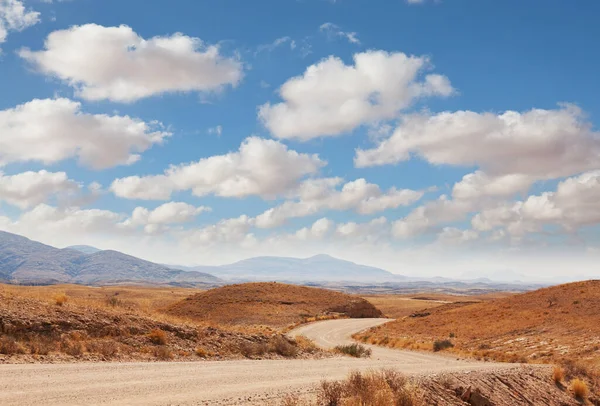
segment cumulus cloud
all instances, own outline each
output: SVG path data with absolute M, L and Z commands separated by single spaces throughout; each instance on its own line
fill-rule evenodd
M 555 192 L 546 192 L 539 195 L 530 196 L 523 201 L 501 204 L 496 207 L 485 210 L 475 216 L 472 220 L 473 229 L 484 231 L 488 231 L 503 227 L 512 236 L 520 237 L 528 233 L 541 232 L 548 225 L 556 225 L 568 232 L 573 232 L 584 226 L 600 224 L 600 207 L 598 203 L 600 196 L 600 171 L 591 171 L 578 176 L 569 178 L 559 183 Z
M 329 232 L 333 229 L 334 225 L 333 221 L 326 218 L 321 218 L 313 223 L 311 227 L 305 227 L 299 230 L 295 233 L 295 237 L 300 240 L 308 240 L 315 239 L 320 240 L 326 237 Z
M 474 230 L 464 230 L 452 227 L 444 227 L 442 232 L 438 234 L 438 242 L 446 244 L 461 244 L 473 241 L 479 238 L 479 233 Z
M 454 90 L 445 76 L 435 74 L 421 75 L 430 65 L 428 58 L 424 57 L 408 56 L 402 53 L 390 53 L 382 51 L 368 51 L 354 55 L 354 65 L 345 65 L 341 59 L 332 56 L 308 67 L 302 76 L 289 79 L 280 89 L 280 94 L 284 101 L 273 105 L 268 103 L 259 107 L 259 118 L 276 138 L 293 138 L 303 141 L 322 136 L 335 136 L 352 130 L 364 124 L 395 118 L 398 112 L 410 106 L 416 99 L 427 96 L 449 96 Z
M 340 27 L 330 22 L 322 24 L 319 28 L 320 32 L 324 33 L 326 35 L 331 39 L 338 38 L 342 38 L 346 40 L 352 44 L 359 45 L 361 43 L 356 32 L 348 32 L 342 31 Z
M 41 72 L 61 79 L 76 89 L 77 95 L 87 100 L 102 100 L 106 99 L 117 102 L 131 102 L 155 95 L 173 92 L 200 92 L 217 91 L 227 85 L 236 86 L 243 77 L 243 66 L 237 59 L 224 57 L 217 46 L 204 44 L 201 40 L 178 33 L 168 36 L 159 36 L 148 39 L 142 38 L 128 26 L 106 27 L 94 24 L 87 24 L 53 32 L 46 38 L 44 50 L 36 51 L 22 49 L 19 54 Z
M 406 116 L 390 138 L 383 140 L 373 149 L 357 150 L 355 161 L 357 168 L 397 163 L 409 159 L 416 154 L 434 165 L 445 164 L 469 167 L 475 165 L 491 176 L 514 174 L 530 175 L 539 178 L 549 179 L 567 176 L 600 166 L 600 135 L 592 131 L 590 122 L 586 120 L 580 109 L 572 105 L 564 105 L 561 109 L 551 110 L 535 109 L 522 113 L 510 111 L 497 115 L 492 113 L 477 113 L 469 111 L 447 112 L 434 115 L 420 114 Z
M 254 223 L 253 219 L 244 214 L 236 218 L 224 219 L 215 224 L 198 229 L 189 231 L 184 237 L 183 242 L 191 246 L 210 246 L 221 243 L 241 243 L 245 242 L 249 243 L 253 240 L 253 236 L 249 232 Z
M 257 137 L 249 137 L 241 145 L 238 151 L 202 159 L 197 162 L 170 167 L 164 174 L 144 177 L 134 176 L 115 180 L 110 187 L 117 196 L 132 199 L 144 199 L 167 200 L 174 191 L 191 190 L 194 195 L 201 196 L 212 194 L 225 197 L 243 197 L 253 195 L 271 198 L 294 189 L 305 176 L 317 173 L 326 163 L 316 155 L 303 154 L 289 149 L 282 143 Z
M 353 210 L 360 214 L 371 214 L 382 211 L 412 204 L 417 201 L 423 196 L 423 192 L 405 189 L 400 190 L 393 188 L 383 192 L 378 185 L 369 183 L 364 179 L 359 179 L 346 183 L 338 191 L 337 188 L 343 180 L 339 178 L 327 178 L 323 179 L 311 179 L 302 183 L 296 192 L 297 201 L 290 200 L 263 213 L 256 218 L 256 226 L 263 228 L 270 228 L 282 225 L 288 219 L 312 215 L 325 210 Z
M 140 158 L 139 153 L 145 151 L 154 144 L 159 144 L 171 134 L 161 130 L 158 123 L 150 123 L 126 116 L 111 116 L 103 114 L 88 114 L 81 111 L 81 104 L 67 99 L 54 99 L 34 100 L 10 109 L 0 111 L 0 166 L 18 162 L 35 161 L 50 164 L 70 158 L 77 158 L 80 164 L 96 169 L 102 169 L 120 165 L 131 164 Z
M 37 172 L 29 171 L 9 176 L 0 172 L 0 200 L 23 209 L 35 206 L 39 204 L 44 203 L 52 196 L 79 190 L 79 185 L 74 181 L 69 179 L 65 172 L 58 172 L 54 173 L 44 170 Z
M 23 1 L 17 0 L 0 0 L 0 44 L 5 42 L 10 31 L 21 31 L 40 22 L 40 13 L 35 11 L 29 10 L 25 7 Z
M 153 210 L 142 207 L 135 208 L 130 218 L 122 223 L 125 227 L 136 227 L 143 226 L 146 233 L 155 233 L 164 230 L 167 225 L 191 222 L 197 215 L 212 210 L 208 207 L 204 206 L 196 207 L 186 203 L 180 202 L 170 202 L 162 205 Z

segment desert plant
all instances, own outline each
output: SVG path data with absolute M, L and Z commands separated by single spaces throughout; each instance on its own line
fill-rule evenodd
M 301 401 L 298 395 L 292 394 L 288 394 L 283 397 L 283 398 L 280 404 L 282 406 L 300 406 L 305 404 L 305 403 Z
M 559 366 L 554 366 L 552 376 L 553 381 L 558 385 L 564 380 L 565 376 L 565 369 Z
M 120 307 L 124 305 L 123 301 L 121 300 L 115 295 L 116 296 L 111 296 L 106 298 L 106 303 L 108 306 L 115 307 Z
M 14 339 L 10 337 L 5 337 L 0 339 L 0 354 L 8 355 L 23 354 L 25 353 L 25 349 L 22 344 L 18 342 Z
M 241 354 L 248 358 L 260 357 L 267 353 L 269 349 L 267 344 L 263 343 L 257 343 L 248 341 L 244 341 L 239 345 L 239 349 Z
M 277 336 L 271 341 L 272 351 L 285 357 L 293 357 L 297 355 L 298 351 L 298 347 L 292 343 L 286 338 L 282 336 Z
M 67 303 L 68 299 L 68 297 L 67 295 L 63 293 L 64 294 L 59 294 L 54 297 L 55 304 L 58 306 L 62 306 Z
M 371 356 L 372 350 L 360 344 L 354 343 L 353 344 L 336 346 L 334 351 L 354 357 L 359 358 L 367 358 Z
M 579 399 L 585 399 L 587 396 L 589 392 L 588 386 L 587 386 L 586 382 L 581 379 L 577 378 L 571 381 L 571 389 L 575 397 Z
M 311 354 L 315 353 L 319 351 L 319 347 L 311 340 L 304 336 L 296 336 L 295 339 L 297 346 L 303 351 Z
M 195 353 L 198 357 L 202 358 L 206 358 L 208 355 L 208 351 L 202 347 L 201 348 L 200 346 L 195 349 Z
M 322 381 L 317 395 L 317 400 L 319 405 L 328 406 L 337 406 L 341 405 L 341 402 L 344 395 L 344 383 L 338 382 Z
M 148 337 L 153 344 L 158 345 L 166 345 L 168 341 L 168 337 L 166 333 L 162 330 L 158 329 L 153 329 L 148 335 Z
M 438 340 L 434 341 L 433 348 L 433 352 L 437 352 L 450 348 L 454 347 L 454 345 L 450 340 L 446 339 L 442 340 Z
M 157 359 L 164 360 L 169 360 L 173 359 L 173 353 L 166 347 L 162 346 L 154 349 L 154 355 Z
M 51 351 L 55 350 L 56 346 L 55 342 L 49 339 L 35 336 L 29 340 L 28 344 L 29 350 L 32 355 L 48 355 Z
M 84 345 L 80 342 L 67 339 L 61 342 L 61 351 L 69 355 L 77 357 L 83 355 L 85 349 Z
M 119 346 L 116 342 L 109 340 L 102 341 L 94 341 L 87 343 L 86 347 L 89 352 L 96 353 L 101 355 L 105 357 L 113 357 L 117 355 L 119 351 Z

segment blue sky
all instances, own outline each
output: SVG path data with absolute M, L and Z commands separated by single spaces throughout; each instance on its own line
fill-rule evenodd
M 120 250 L 155 261 L 186 264 L 225 263 L 257 255 L 308 256 L 323 252 L 402 273 L 457 276 L 464 274 L 497 275 L 507 269 L 534 277 L 552 276 L 595 275 L 600 247 L 600 139 L 597 122 L 600 112 L 597 43 L 600 31 L 595 19 L 600 9 L 596 2 L 536 1 L 488 1 L 318 0 L 208 1 L 74 0 L 68 1 L 0 0 L 0 228 L 57 246 L 88 244 Z

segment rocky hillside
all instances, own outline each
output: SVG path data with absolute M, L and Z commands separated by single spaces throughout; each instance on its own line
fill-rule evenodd
M 266 325 L 276 327 L 283 327 L 300 322 L 308 318 L 338 315 L 355 318 L 374 317 L 381 317 L 382 313 L 377 308 L 367 301 L 359 297 L 330 290 L 277 283 L 246 283 L 212 289 L 192 296 L 166 309 L 167 314 L 198 320 L 213 321 L 220 323 L 248 325 Z
M 143 260 L 115 251 L 100 251 L 88 254 L 72 249 L 58 249 L 17 235 L 4 232 L 0 232 L 0 282 L 31 284 L 73 283 L 88 284 L 146 283 L 155 284 L 200 285 L 210 285 L 219 284 L 220 280 L 212 275 L 200 272 L 185 272 Z

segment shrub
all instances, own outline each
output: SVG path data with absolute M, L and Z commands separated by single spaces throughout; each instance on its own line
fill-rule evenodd
M 108 306 L 115 307 L 120 307 L 124 305 L 124 302 L 117 297 L 115 296 L 111 296 L 106 298 L 106 303 Z
M 319 405 L 328 406 L 336 406 L 340 405 L 344 394 L 344 384 L 340 382 L 336 382 L 322 381 L 319 389 L 317 397 Z
M 159 359 L 162 360 L 169 360 L 173 359 L 173 355 L 171 351 L 166 347 L 161 346 L 154 349 L 154 356 Z
M 14 339 L 9 337 L 5 337 L 0 339 L 0 354 L 9 355 L 22 354 L 26 353 L 24 347 L 18 342 Z
M 311 340 L 304 336 L 296 336 L 295 339 L 297 346 L 303 351 L 311 354 L 315 353 L 319 351 L 319 347 L 315 345 L 315 343 Z
M 575 397 L 579 399 L 585 399 L 587 396 L 589 392 L 586 382 L 578 378 L 577 378 L 572 381 L 571 382 L 571 390 L 572 390 Z
M 65 340 L 61 343 L 61 350 L 65 353 L 69 355 L 77 357 L 82 355 L 84 352 L 85 348 L 83 344 L 78 341 L 68 340 L 69 339 Z
M 276 336 L 271 343 L 272 347 L 272 351 L 282 356 L 287 357 L 293 357 L 297 355 L 298 351 L 298 347 L 289 341 L 285 337 L 281 336 Z
M 151 342 L 152 343 L 156 345 L 166 345 L 168 341 L 167 333 L 159 329 L 153 329 L 148 335 L 149 338 Z
M 201 348 L 200 346 L 195 349 L 195 353 L 198 357 L 205 358 L 208 356 L 208 352 L 202 347 Z
M 565 369 L 559 366 L 554 366 L 552 377 L 553 381 L 558 385 L 559 384 L 564 380 L 565 376 Z
M 62 306 L 67 303 L 68 299 L 68 297 L 65 293 L 57 295 L 54 297 L 55 303 L 58 306 Z
M 304 404 L 300 399 L 298 395 L 292 394 L 288 394 L 284 396 L 280 405 L 283 406 L 300 406 Z
M 372 350 L 360 344 L 354 343 L 353 344 L 337 346 L 334 348 L 337 352 L 358 358 L 367 358 L 371 356 Z
M 241 343 L 239 347 L 241 354 L 248 358 L 259 357 L 263 355 L 268 352 L 268 345 L 263 343 L 258 343 L 246 341 Z
M 104 341 L 93 341 L 87 344 L 87 348 L 89 352 L 96 353 L 102 355 L 106 357 L 112 357 L 117 355 L 119 351 L 119 346 L 116 342 L 109 340 Z
M 436 352 L 444 350 L 450 348 L 454 347 L 454 345 L 450 340 L 446 339 L 442 340 L 438 340 L 434 341 L 433 347 L 433 351 Z
M 56 344 L 49 339 L 43 338 L 36 336 L 31 338 L 28 344 L 29 350 L 32 355 L 48 355 L 51 351 L 55 350 Z

